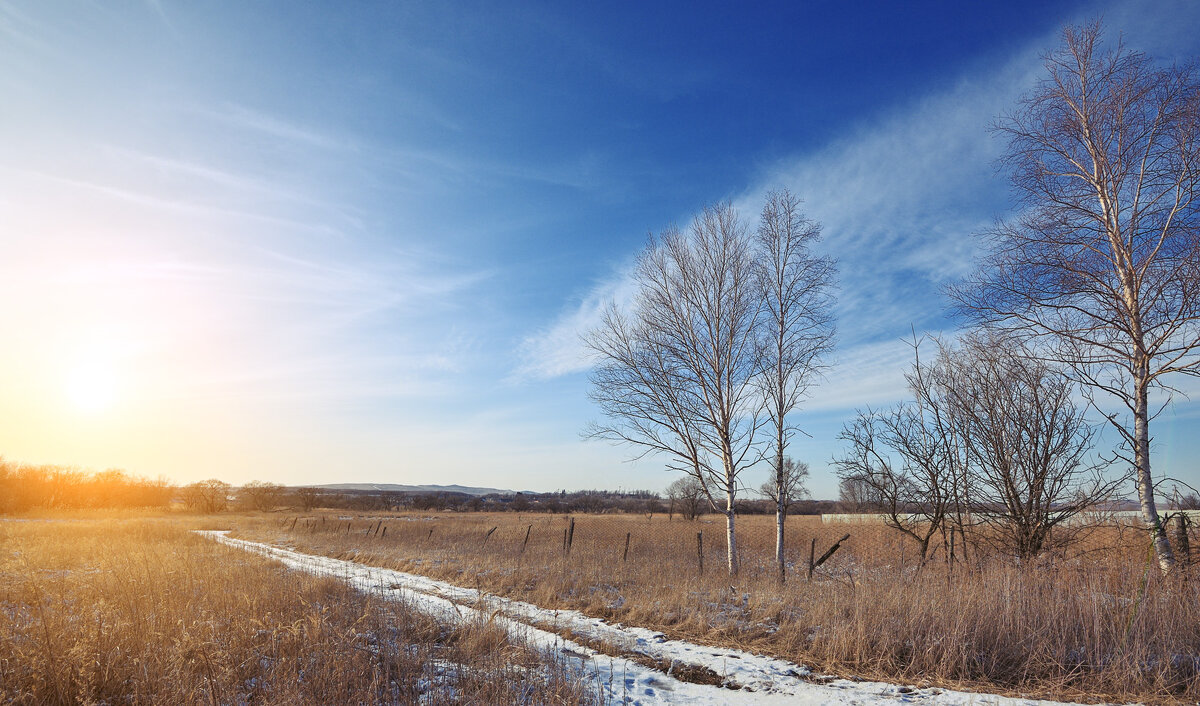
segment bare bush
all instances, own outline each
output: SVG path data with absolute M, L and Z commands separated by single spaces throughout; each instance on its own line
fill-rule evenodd
M 278 505 L 282 503 L 286 489 L 282 485 L 261 481 L 251 481 L 240 488 L 238 492 L 238 500 L 248 507 L 255 510 L 267 512 L 275 510 Z
M 920 341 L 913 339 L 916 361 L 906 377 L 914 399 L 886 410 L 865 410 L 843 429 L 839 437 L 850 445 L 844 455 L 835 461 L 839 478 L 846 488 L 854 489 L 883 515 L 888 525 L 913 539 L 917 543 L 921 563 L 928 557 L 932 538 L 944 530 L 947 517 L 960 505 L 965 469 L 965 450 L 960 446 L 945 389 L 938 384 L 939 372 L 936 367 L 921 364 L 919 353 Z
M 300 487 L 295 490 L 292 495 L 296 506 L 303 512 L 310 512 L 316 508 L 319 507 L 324 495 L 322 489 L 311 487 Z
M 185 486 L 182 490 L 184 505 L 191 511 L 203 513 L 217 513 L 225 510 L 228 506 L 231 487 L 228 483 L 215 479 L 203 480 Z
M 686 476 L 677 479 L 667 486 L 666 491 L 668 502 L 668 512 L 672 515 L 678 511 L 687 521 L 695 520 L 703 509 L 705 502 L 704 492 L 698 481 L 694 477 Z
M 1106 478 L 1108 463 L 1091 454 L 1097 430 L 1086 421 L 1084 411 L 1075 402 L 1076 386 L 1062 370 L 1026 354 L 1011 337 L 981 331 L 966 337 L 961 347 L 942 346 L 937 369 L 943 377 L 939 382 L 951 403 L 951 418 L 967 451 L 968 508 L 973 520 L 994 526 L 999 532 L 980 534 L 997 541 L 1019 559 L 1028 560 L 1054 545 L 1060 547 L 1075 540 L 1083 526 L 1070 520 L 1110 499 L 1128 477 Z

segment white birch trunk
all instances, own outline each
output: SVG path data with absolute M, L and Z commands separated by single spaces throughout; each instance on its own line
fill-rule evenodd
M 1171 573 L 1176 565 L 1174 554 L 1157 509 L 1154 496 L 1150 465 L 1148 398 L 1147 387 L 1144 376 L 1139 375 L 1135 382 L 1137 386 L 1135 410 L 1135 447 L 1136 481 L 1143 517 L 1152 539 L 1155 551 L 1161 571 L 1165 574 Z M 1144 372 L 1144 364 L 1139 366 L 1139 374 Z

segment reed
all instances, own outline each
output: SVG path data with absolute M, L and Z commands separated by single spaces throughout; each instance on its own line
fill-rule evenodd
M 809 664 L 835 674 L 1054 698 L 1194 702 L 1200 697 L 1200 581 L 1165 579 L 1147 569 L 1148 543 L 1144 533 L 1113 527 L 1099 529 L 1086 543 L 1024 566 L 1005 559 L 985 544 L 972 544 L 950 564 L 941 552 L 921 567 L 914 550 L 898 534 L 878 525 L 824 525 L 796 517 L 788 526 L 791 567 L 783 585 L 773 561 L 773 518 L 741 518 L 742 574 L 733 581 L 720 570 L 723 545 L 697 541 L 697 532 L 720 537 L 716 518 L 690 522 L 630 515 L 562 516 L 504 514 L 410 513 L 349 520 L 357 528 L 380 522 L 389 529 L 385 539 L 318 530 L 289 532 L 278 518 L 242 516 L 235 533 L 248 538 L 293 545 L 298 549 L 431 576 L 552 608 L 575 608 L 594 616 L 661 630 L 673 637 L 746 648 Z M 809 552 L 824 553 L 840 539 L 844 543 L 805 581 Z M 571 551 L 564 551 L 564 531 Z
M 292 573 L 271 562 L 189 533 L 187 523 L 164 519 L 117 520 L 0 522 L 0 702 L 21 704 L 129 703 L 264 704 L 329 703 L 591 703 L 596 697 L 569 669 L 508 640 L 502 630 L 486 623 L 445 626 L 403 604 L 361 594 L 338 581 Z

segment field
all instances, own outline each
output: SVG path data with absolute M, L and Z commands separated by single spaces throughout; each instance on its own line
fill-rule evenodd
M 187 531 L 198 522 L 163 519 L 0 521 L 0 702 L 18 704 L 91 704 L 504 703 L 590 704 L 597 699 L 566 667 L 511 640 L 497 627 L 481 622 L 446 623 L 432 619 L 401 602 L 386 601 L 360 593 L 338 580 L 296 574 L 266 560 L 218 544 Z
M 234 535 L 309 552 L 419 574 L 549 608 L 575 608 L 590 616 L 658 630 L 670 637 L 751 650 L 802 663 L 836 675 L 1061 699 L 1169 702 L 1194 702 L 1200 695 L 1200 588 L 1195 581 L 1162 579 L 1152 570 L 1143 533 L 1117 527 L 1101 528 L 1075 550 L 1054 555 L 1035 565 L 1018 567 L 974 546 L 965 559 L 948 565 L 940 554 L 920 569 L 911 543 L 882 526 L 818 524 L 811 518 L 794 518 L 789 532 L 796 565 L 782 586 L 772 566 L 773 517 L 741 517 L 742 574 L 732 583 L 724 571 L 722 518 L 706 517 L 694 522 L 633 515 L 563 516 L 502 514 L 433 513 L 355 516 L 340 514 L 242 516 L 232 523 Z M 808 582 L 805 562 L 814 537 L 817 555 L 846 533 L 852 536 Z M 703 569 L 698 551 L 697 533 L 702 533 Z
M 952 565 L 941 552 L 920 568 L 910 541 L 880 525 L 822 524 L 817 518 L 792 517 L 789 532 L 793 563 L 783 585 L 773 565 L 773 517 L 739 517 L 743 556 L 742 573 L 732 582 L 723 567 L 723 517 L 687 521 L 664 516 L 447 513 L 352 514 L 323 511 L 306 515 L 275 513 L 106 517 L 98 512 L 0 522 L 0 702 L 27 704 L 104 703 L 587 703 L 625 701 L 632 686 L 674 684 L 673 702 L 689 702 L 685 688 L 703 688 L 710 703 L 768 697 L 775 678 L 788 688 L 840 688 L 868 703 L 975 703 L 977 697 L 945 689 L 1088 702 L 1194 703 L 1200 695 L 1200 591 L 1195 580 L 1164 580 L 1151 569 L 1144 534 L 1114 526 L 1100 529 L 1075 549 L 1020 568 L 979 546 L 958 547 Z M 305 552 L 298 564 L 279 553 L 263 558 L 193 530 L 231 530 L 229 535 Z M 808 551 L 820 554 L 846 533 L 851 537 L 807 580 Z M 354 575 L 354 567 L 380 567 L 404 572 Z M 764 689 L 759 695 L 716 686 Z M 317 555 L 343 560 L 319 567 Z M 626 635 L 620 625 L 646 628 Z

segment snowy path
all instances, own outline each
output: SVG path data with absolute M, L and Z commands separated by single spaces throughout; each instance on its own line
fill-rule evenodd
M 891 684 L 816 677 L 806 666 L 745 652 L 668 639 L 653 630 L 607 623 L 572 610 L 547 610 L 528 603 L 498 597 L 418 575 L 284 549 L 266 544 L 231 538 L 226 531 L 199 532 L 222 543 L 264 555 L 302 572 L 341 578 L 362 591 L 408 602 L 422 612 L 450 621 L 479 618 L 492 620 L 517 640 L 554 653 L 587 675 L 609 703 L 650 704 L 861 704 L 875 706 L 906 704 L 988 705 L 1007 706 L 1059 703 L 938 689 L 917 689 Z M 739 689 L 686 682 L 670 676 L 675 664 L 708 669 Z M 645 657 L 672 666 L 666 672 L 623 657 L 610 656 L 563 637 L 563 633 L 577 636 L 592 644 L 606 644 L 619 654 Z

